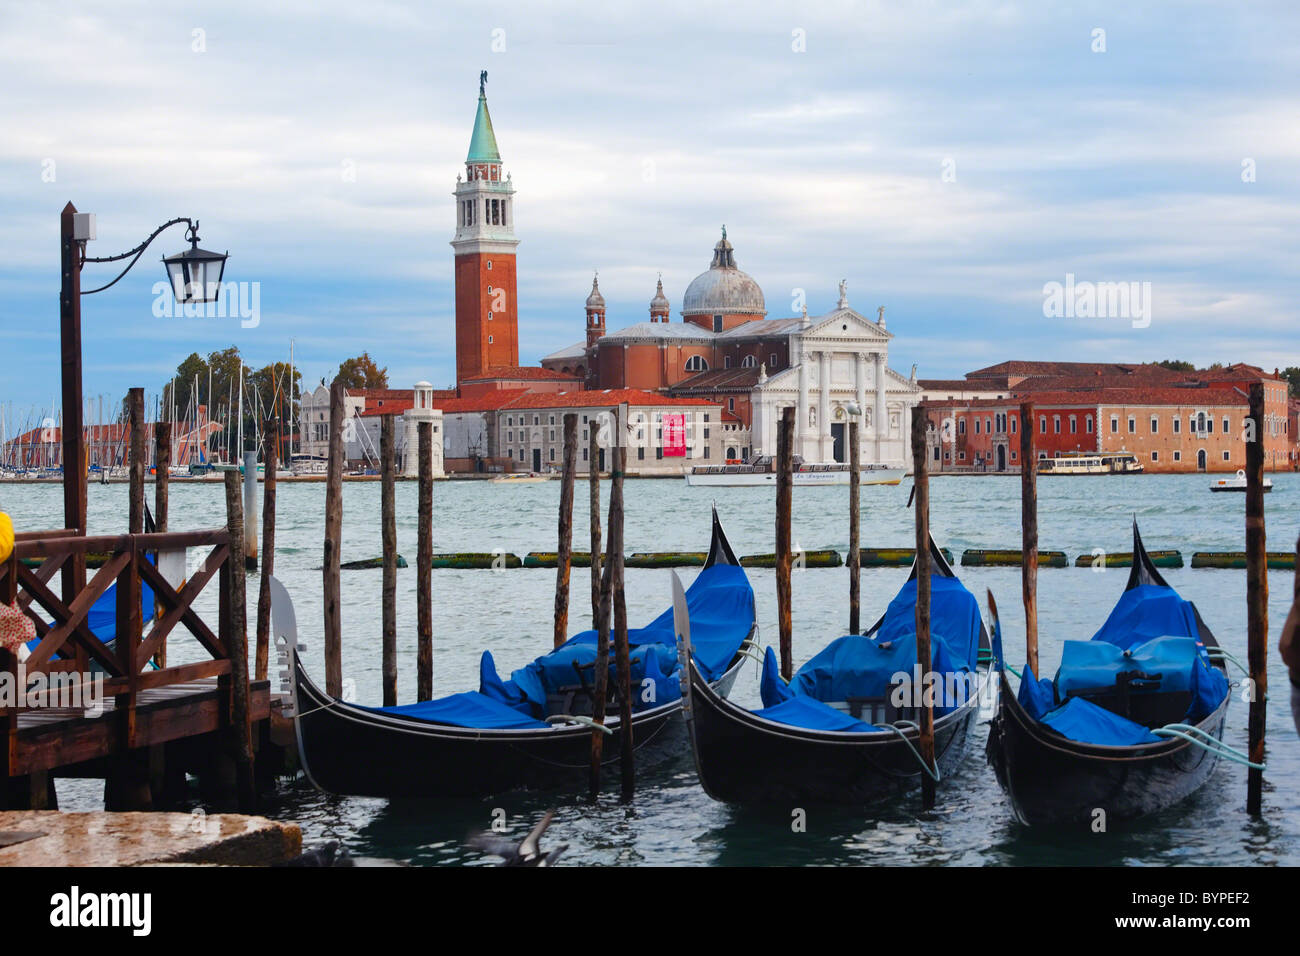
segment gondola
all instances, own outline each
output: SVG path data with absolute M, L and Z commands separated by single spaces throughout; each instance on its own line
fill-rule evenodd
M 1000 629 L 995 622 L 994 655 L 1000 674 L 1000 693 L 987 744 L 987 756 L 1019 822 L 1030 825 L 1104 823 L 1129 820 L 1164 809 L 1187 797 L 1205 783 L 1215 768 L 1230 695 L 1224 664 L 1216 639 L 1192 603 L 1184 600 L 1166 583 L 1144 550 L 1136 522 L 1133 529 L 1133 564 L 1125 589 L 1104 625 L 1090 641 L 1067 641 L 1056 681 L 1038 680 L 1027 667 L 1018 693 L 1010 686 L 1002 660 Z
M 914 562 L 909 579 L 879 621 L 865 634 L 837 639 L 800 669 L 793 684 L 802 694 L 781 682 L 771 647 L 764 658 L 764 708 L 751 712 L 717 693 L 695 664 L 690 621 L 679 615 L 679 659 L 688 677 L 683 696 L 687 731 L 701 785 L 714 800 L 741 805 L 870 804 L 919 786 L 924 769 L 919 753 L 919 709 L 879 691 L 900 669 L 912 678 L 915 661 L 916 566 Z M 975 598 L 963 586 L 932 540 L 932 641 L 937 673 L 962 673 L 970 677 L 959 694 L 939 698 L 934 725 L 936 763 L 940 780 L 953 771 L 961 757 L 984 690 L 992 688 L 988 665 L 990 645 Z M 856 687 L 869 695 L 852 696 Z
M 311 783 L 329 793 L 390 798 L 481 797 L 522 788 L 576 788 L 586 785 L 591 749 L 595 632 L 586 630 L 502 681 L 488 652 L 483 653 L 478 691 L 389 708 L 369 707 L 333 698 L 316 686 L 301 664 L 292 605 L 279 582 L 272 585 L 273 626 L 293 698 L 293 715 L 302 767 Z M 710 551 L 688 592 L 691 623 L 706 631 L 714 691 L 727 696 L 756 637 L 753 589 L 725 537 L 715 510 Z M 629 631 L 633 670 L 633 736 L 639 767 L 680 755 L 684 747 L 672 608 L 645 627 Z M 611 675 L 603 753 L 607 762 L 618 760 L 622 735 L 615 681 Z

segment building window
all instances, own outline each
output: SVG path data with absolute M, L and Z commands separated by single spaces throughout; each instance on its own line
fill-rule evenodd
M 773 369 L 779 368 L 778 353 L 771 353 L 770 357 L 769 366 Z
M 1222 420 L 1222 430 L 1225 435 L 1227 435 L 1230 429 L 1229 420 L 1226 416 Z
M 549 424 L 552 426 L 556 424 L 556 416 L 553 414 L 549 416 Z M 552 432 L 552 440 L 554 440 L 554 435 Z
M 493 344 L 494 340 L 493 336 L 489 334 L 488 339 L 488 344 Z
M 964 417 L 958 419 L 958 434 L 966 434 L 966 421 Z
M 1175 450 L 1173 453 L 1173 461 L 1177 462 L 1181 461 L 1181 451 Z
M 1151 451 L 1151 459 L 1154 463 L 1159 461 L 1159 451 Z
M 741 363 L 741 368 L 749 368 L 753 367 L 757 364 L 754 355 L 747 355 L 742 358 Z
M 486 263 L 486 269 L 488 270 L 492 270 L 493 266 L 493 264 L 491 260 L 487 260 Z
M 1152 434 L 1158 434 L 1158 418 L 1153 416 L 1150 420 L 1150 429 Z
M 1040 434 L 1047 434 L 1047 421 L 1046 416 L 1040 416 Z
M 715 314 L 713 317 L 713 331 L 716 333 L 723 331 L 723 316 L 719 314 Z
M 552 428 L 549 432 L 549 440 L 553 443 L 556 439 L 556 431 Z
M 555 449 L 551 448 L 549 451 L 549 459 L 552 463 L 556 460 L 556 456 Z
M 589 448 L 584 446 L 582 449 L 582 458 L 583 462 L 588 461 L 589 453 Z
M 645 460 L 645 449 L 644 445 L 640 445 L 637 450 L 637 454 L 638 460 Z
M 1132 434 L 1136 434 L 1136 421 L 1134 417 L 1130 416 L 1128 419 L 1128 433 Z
M 508 430 L 507 435 L 507 443 L 513 443 L 514 438 L 513 437 L 513 432 Z
M 1091 434 L 1093 433 L 1093 416 L 1090 414 L 1085 417 L 1085 427 L 1086 433 Z
M 703 450 L 703 459 L 710 459 L 710 448 L 706 445 Z
M 1014 434 L 1017 430 L 1017 423 L 1018 419 L 1014 417 L 1010 419 L 1010 432 Z
M 708 371 L 708 363 L 701 355 L 693 355 L 688 358 L 684 366 L 686 371 L 691 372 Z
M 540 421 L 539 416 L 534 415 L 532 424 L 535 426 L 539 425 Z
M 1077 416 L 1071 415 L 1069 418 L 1070 434 L 1077 434 Z
M 1230 461 L 1230 451 L 1226 450 L 1222 452 L 1222 457 L 1223 461 Z
M 493 319 L 494 314 L 491 310 L 487 313 L 487 317 L 488 321 L 492 321 Z
M 656 447 L 656 460 L 662 460 L 664 456 L 663 451 L 662 445 Z
M 975 417 L 974 422 L 974 433 L 977 435 L 981 433 L 981 422 L 979 417 Z
M 1055 415 L 1053 418 L 1053 428 L 1055 434 L 1061 434 L 1061 420 L 1059 415 Z
M 958 460 L 965 460 L 966 456 L 965 451 L 958 451 Z
M 991 419 L 985 416 L 985 426 L 986 432 L 990 434 L 992 433 L 991 424 Z
M 729 369 L 732 367 L 732 357 L 728 354 L 724 359 L 724 368 Z
M 1174 434 L 1179 434 L 1181 431 L 1181 419 L 1175 416 L 1172 420 L 1172 426 Z
M 728 399 L 728 411 L 734 412 L 735 408 L 735 400 L 733 396 Z

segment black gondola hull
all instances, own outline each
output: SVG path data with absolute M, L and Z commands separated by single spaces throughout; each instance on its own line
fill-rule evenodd
M 580 725 L 537 730 L 477 730 L 447 726 L 379 713 L 330 699 L 310 680 L 294 653 L 298 743 L 304 770 L 317 789 L 336 794 L 390 798 L 478 798 L 520 789 L 582 789 L 588 784 L 592 731 Z M 632 725 L 638 769 L 647 769 L 687 754 L 680 700 L 633 716 Z M 615 717 L 608 724 L 615 730 L 603 742 L 604 763 L 617 763 L 621 750 L 621 730 Z M 740 658 L 715 684 L 719 693 L 729 693 L 744 659 Z
M 833 804 L 863 806 L 895 797 L 920 785 L 923 771 L 914 749 L 919 745 L 915 733 L 909 733 L 910 745 L 898 736 L 854 734 L 809 730 L 781 725 L 758 717 L 715 693 L 692 666 L 686 717 L 687 730 L 693 744 L 698 776 L 705 791 L 716 801 L 748 805 L 801 806 L 807 804 Z M 965 752 L 970 730 L 977 718 L 978 700 L 974 699 L 958 710 L 935 720 L 935 752 L 941 780 L 955 770 Z
M 1218 757 L 1201 747 L 1179 739 L 1143 747 L 1093 746 L 1072 741 L 1048 730 L 1023 711 L 1004 675 L 1001 679 L 999 707 L 990 727 L 988 758 L 1018 820 L 1027 825 L 1087 825 L 1127 821 L 1171 807 L 1202 787 L 1217 766 Z M 1216 739 L 1221 738 L 1228 705 L 1228 698 L 1197 726 Z

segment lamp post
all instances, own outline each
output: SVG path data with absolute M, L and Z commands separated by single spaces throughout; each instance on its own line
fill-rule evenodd
M 60 215 L 61 285 L 60 316 L 63 471 L 65 527 L 84 535 L 87 529 L 87 475 L 83 436 L 81 317 L 81 296 L 108 290 L 129 272 L 153 240 L 167 228 L 184 222 L 191 249 L 163 260 L 177 302 L 209 302 L 217 299 L 227 254 L 214 254 L 198 248 L 198 220 L 175 218 L 158 227 L 143 243 L 122 254 L 105 257 L 86 257 L 86 243 L 96 238 L 96 215 L 78 212 L 70 201 Z M 129 260 L 120 274 L 103 286 L 82 292 L 80 272 L 85 262 L 106 263 Z M 69 604 L 85 584 L 85 557 L 79 554 L 63 568 L 63 599 Z

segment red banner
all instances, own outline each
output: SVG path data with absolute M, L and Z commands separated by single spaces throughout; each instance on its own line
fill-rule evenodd
M 686 439 L 685 414 L 664 414 L 662 420 L 663 441 L 664 457 L 686 457 Z

